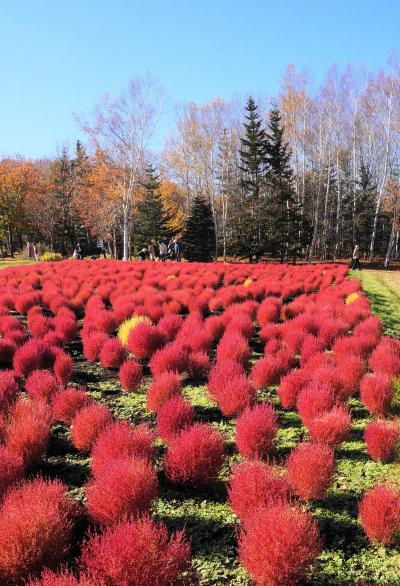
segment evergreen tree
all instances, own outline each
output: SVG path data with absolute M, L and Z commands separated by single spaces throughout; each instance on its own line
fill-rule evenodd
M 249 97 L 246 107 L 246 111 L 244 127 L 244 135 L 241 139 L 240 160 L 239 168 L 242 173 L 241 185 L 242 191 L 242 200 L 237 210 L 237 222 L 231 239 L 230 248 L 233 253 L 251 258 L 255 255 L 258 259 L 263 253 L 265 248 L 265 232 L 268 213 L 266 203 L 265 184 L 267 168 L 266 151 L 267 145 L 265 129 L 256 104 L 252 97 Z
M 288 144 L 284 139 L 284 130 L 282 125 L 280 112 L 278 106 L 273 106 L 270 112 L 266 147 L 268 168 L 268 180 L 271 190 L 270 211 L 273 222 L 270 238 L 268 242 L 268 250 L 273 256 L 277 256 L 282 262 L 290 255 L 295 258 L 299 251 L 302 230 L 300 210 L 293 185 L 293 174 L 290 164 L 290 152 Z
M 188 217 L 186 221 L 184 235 L 182 240 L 183 254 L 188 261 L 207 262 L 213 260 L 215 248 L 215 230 L 211 207 L 209 203 L 200 197 L 195 197 L 192 204 Z
M 162 196 L 159 190 L 160 186 L 160 178 L 153 166 L 150 163 L 145 170 L 145 178 L 142 186 L 144 190 L 143 198 L 138 202 L 137 207 L 138 214 L 134 236 L 135 244 L 140 247 L 148 244 L 152 241 L 158 241 L 163 238 L 170 238 L 174 232 L 170 229 L 169 224 L 171 218 L 163 202 Z

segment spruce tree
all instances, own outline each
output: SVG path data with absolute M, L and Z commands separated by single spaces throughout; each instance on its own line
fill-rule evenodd
M 240 160 L 242 199 L 239 211 L 240 218 L 231 240 L 231 250 L 236 254 L 251 258 L 255 255 L 257 259 L 264 253 L 266 224 L 268 215 L 266 201 L 265 183 L 267 170 L 266 150 L 267 146 L 266 133 L 256 104 L 252 97 L 247 100 L 244 128 L 244 135 L 241 139 Z
M 192 204 L 189 215 L 186 221 L 184 235 L 182 241 L 183 255 L 189 261 L 208 262 L 213 260 L 215 248 L 215 230 L 212 212 L 210 204 L 201 197 L 195 197 Z
M 152 241 L 158 241 L 164 238 L 169 238 L 173 235 L 173 231 L 169 228 L 170 216 L 164 205 L 162 196 L 159 190 L 160 186 L 160 178 L 153 166 L 150 163 L 145 170 L 145 177 L 142 185 L 144 192 L 142 199 L 138 202 L 137 207 L 138 214 L 134 236 L 135 244 L 141 247 L 148 244 Z
M 267 146 L 268 181 L 271 191 L 270 209 L 273 223 L 269 241 L 269 251 L 273 256 L 277 256 L 282 262 L 290 255 L 296 258 L 299 251 L 301 228 L 301 218 L 300 211 L 293 185 L 293 174 L 290 164 L 290 152 L 288 144 L 284 139 L 284 129 L 281 122 L 281 115 L 278 107 L 274 105 L 270 112 L 268 127 Z

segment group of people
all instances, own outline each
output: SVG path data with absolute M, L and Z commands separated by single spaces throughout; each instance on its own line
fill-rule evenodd
M 147 246 L 142 247 L 138 255 L 139 259 L 143 261 L 149 257 L 149 260 L 159 260 L 164 263 L 168 257 L 180 263 L 181 259 L 181 245 L 178 239 L 175 238 L 168 243 L 164 240 L 162 240 L 157 244 L 151 243 Z M 157 245 L 158 247 L 158 255 L 157 252 Z

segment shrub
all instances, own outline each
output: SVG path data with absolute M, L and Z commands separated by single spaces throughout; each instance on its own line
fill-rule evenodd
M 58 313 L 55 319 L 55 332 L 58 337 L 66 344 L 71 343 L 78 335 L 78 326 L 76 318 L 74 313 L 63 306 Z
M 256 389 L 258 390 L 267 388 L 272 385 L 278 384 L 281 377 L 289 371 L 293 365 L 293 358 L 290 352 L 285 349 L 283 349 L 276 352 L 276 354 L 259 359 L 252 368 L 250 377 L 253 382 Z
M 165 339 L 170 342 L 174 339 L 181 327 L 183 323 L 183 317 L 176 315 L 166 315 L 159 321 L 157 326 L 158 330 L 162 333 Z
M 100 352 L 99 357 L 101 365 L 106 368 L 119 368 L 122 364 L 126 356 L 124 348 L 118 338 L 110 338 L 106 340 Z
M 136 315 L 126 320 L 119 326 L 118 331 L 118 337 L 122 345 L 126 347 L 128 343 L 129 336 L 134 329 L 141 323 L 147 323 L 151 324 L 151 320 L 147 316 L 141 315 Z M 106 333 L 111 333 L 110 331 Z
M 38 478 L 13 489 L 8 493 L 0 510 L 0 579 L 3 584 L 21 584 L 29 575 L 38 573 L 45 566 L 52 569 L 56 568 L 64 557 L 68 549 L 72 532 L 75 507 L 71 500 L 67 497 L 67 488 L 58 481 L 48 481 Z
M 334 471 L 335 463 L 333 450 L 326 445 L 310 443 L 301 443 L 291 453 L 287 461 L 288 482 L 295 494 L 304 501 L 319 500 L 323 498 L 331 482 Z
M 81 409 L 93 403 L 92 398 L 87 394 L 85 390 L 68 387 L 67 389 L 58 391 L 53 397 L 52 402 L 52 413 L 55 421 L 61 421 L 68 425 L 70 425 L 77 412 Z
M 158 484 L 156 473 L 148 460 L 134 457 L 112 459 L 86 487 L 87 507 L 92 518 L 97 522 L 104 525 L 114 524 L 125 518 L 143 513 L 149 508 L 157 493 Z
M 281 379 L 278 389 L 278 396 L 281 404 L 284 409 L 293 409 L 296 405 L 298 396 L 302 389 L 308 385 L 311 379 L 311 375 L 306 371 L 301 369 L 297 369 L 292 371 Z
M 58 389 L 58 383 L 54 376 L 50 372 L 41 370 L 34 370 L 29 376 L 26 381 L 25 387 L 28 394 L 32 399 L 42 399 L 49 402 Z
M 250 382 L 244 374 L 237 374 L 237 369 L 232 371 L 229 367 L 230 362 L 220 363 L 214 371 L 214 375 L 210 379 L 208 390 L 211 397 L 219 406 L 223 415 L 229 417 L 236 415 L 242 412 L 246 407 L 252 403 L 256 395 L 255 391 Z M 225 365 L 226 372 L 223 371 Z
M 381 340 L 372 353 L 368 363 L 371 369 L 377 373 L 381 373 L 385 374 L 389 377 L 393 377 L 400 374 L 400 346 L 397 339 L 385 337 L 381 339 Z
M 163 372 L 155 377 L 148 391 L 147 398 L 147 407 L 149 411 L 157 412 L 162 405 L 169 399 L 181 393 L 182 381 L 180 375 L 174 372 Z
M 54 364 L 54 372 L 60 385 L 66 386 L 70 379 L 73 369 L 73 362 L 71 356 L 61 351 L 57 353 L 56 358 Z
M 10 414 L 8 425 L 5 432 L 5 440 L 8 448 L 23 459 L 24 466 L 29 469 L 34 467 L 39 464 L 46 451 L 50 435 L 51 427 L 51 415 L 49 407 L 44 401 L 32 401 L 20 397 L 16 403 Z
M 83 338 L 83 354 L 87 360 L 91 362 L 96 361 L 99 357 L 101 351 L 106 341 L 110 338 L 103 332 L 96 331 Z
M 190 377 L 197 378 L 206 378 L 208 375 L 211 367 L 209 358 L 206 352 L 200 351 L 192 351 L 188 356 L 187 372 Z
M 280 315 L 281 303 L 279 300 L 274 297 L 266 297 L 260 305 L 257 314 L 257 319 L 261 327 L 266 325 L 271 322 L 275 322 L 278 321 Z
M 240 454 L 247 458 L 267 458 L 272 452 L 274 445 L 274 440 L 278 429 L 277 416 L 271 404 L 263 403 L 252 408 L 248 407 L 237 420 L 236 435 L 235 439 L 237 448 Z
M 302 343 L 300 353 L 300 360 L 302 367 L 306 364 L 311 357 L 318 353 L 322 352 L 324 347 L 322 341 L 315 336 L 311 334 L 304 336 Z
M 218 345 L 216 351 L 217 361 L 222 362 L 232 360 L 237 362 L 245 367 L 250 359 L 251 350 L 247 341 L 239 332 L 226 331 Z
M 361 399 L 367 410 L 372 414 L 383 417 L 387 413 L 390 408 L 394 393 L 394 390 L 390 380 L 386 374 L 378 373 L 373 375 L 367 375 L 362 379 L 360 387 L 361 391 Z
M 169 443 L 183 429 L 189 426 L 193 423 L 195 415 L 195 411 L 191 404 L 178 395 L 172 397 L 163 403 L 158 410 L 156 421 L 159 435 L 165 442 Z
M 372 459 L 376 461 L 388 462 L 393 458 L 398 447 L 400 432 L 398 424 L 394 422 L 382 420 L 383 421 L 372 421 L 365 427 L 364 434 L 364 439 L 366 443 L 368 452 Z
M 155 376 L 168 371 L 182 373 L 186 370 L 187 366 L 188 350 L 181 345 L 177 341 L 156 351 L 153 355 L 150 361 L 150 369 Z
M 133 392 L 139 389 L 142 382 L 143 377 L 143 373 L 140 364 L 133 360 L 126 360 L 121 366 L 119 372 L 119 379 L 123 389 L 128 392 Z
M 104 428 L 111 423 L 112 419 L 111 413 L 107 407 L 103 405 L 92 404 L 79 410 L 74 417 L 71 424 L 71 439 L 73 444 L 77 449 L 87 451 L 91 449 L 98 436 Z
M 39 260 L 42 262 L 55 262 L 62 261 L 63 259 L 62 254 L 55 252 L 45 252 L 40 256 Z
M 11 485 L 22 479 L 24 471 L 24 463 L 21 456 L 13 452 L 7 446 L 0 446 L 0 499 L 2 499 L 4 495 Z
M 175 484 L 188 484 L 194 486 L 206 485 L 212 482 L 217 476 L 222 466 L 224 459 L 224 446 L 223 441 L 219 432 L 204 424 L 197 423 L 182 430 L 179 435 L 173 439 L 167 451 L 165 461 L 165 470 L 168 480 Z
M 27 376 L 34 370 L 46 368 L 49 363 L 49 347 L 40 340 L 30 340 L 17 349 L 14 355 L 13 362 L 14 368 L 17 374 L 23 376 Z
M 246 461 L 233 467 L 232 474 L 228 491 L 229 504 L 235 513 L 243 522 L 252 517 L 258 508 L 268 506 L 272 502 L 288 500 L 290 497 L 290 490 L 286 478 L 280 475 L 278 471 L 271 466 L 265 465 L 257 460 L 252 461 Z
M 19 386 L 15 376 L 12 371 L 4 371 L 0 373 L 0 411 L 7 410 L 10 405 L 15 401 L 19 393 Z
M 128 349 L 139 359 L 151 357 L 154 353 L 157 350 L 163 346 L 165 339 L 162 333 L 159 329 L 148 322 L 141 322 L 129 333 L 128 340 Z
M 105 428 L 98 436 L 92 450 L 91 457 L 92 455 L 91 465 L 92 473 L 96 477 L 108 466 L 111 461 L 115 459 L 128 458 L 133 456 L 150 460 L 153 454 L 154 433 L 147 425 L 143 423 L 135 427 L 126 421 L 117 421 Z
M 312 422 L 315 418 L 332 409 L 335 403 L 335 399 L 333 391 L 329 387 L 312 383 L 311 383 L 299 393 L 296 405 L 300 416 L 304 424 L 309 427 Z
M 339 395 L 342 400 L 346 400 L 357 392 L 359 388 L 361 379 L 362 379 L 364 372 L 364 367 L 361 359 L 359 356 L 351 355 L 343 356 L 336 360 L 337 372 L 340 382 L 341 389 L 340 390 Z
M 41 575 L 41 577 L 37 579 L 31 579 L 27 584 L 27 586 L 96 586 L 95 582 L 92 581 L 84 576 L 81 575 L 79 579 L 71 573 L 67 571 L 62 571 L 56 573 L 50 570 L 45 569 Z
M 169 536 L 166 527 L 163 523 L 157 523 L 148 517 L 144 516 L 135 520 L 127 521 L 106 530 L 103 534 L 92 537 L 84 546 L 80 564 L 97 585 L 103 581 L 112 586 L 166 586 L 174 584 L 185 583 L 183 576 L 190 571 L 191 565 L 190 547 L 184 539 L 184 531 Z
M 331 410 L 323 413 L 319 416 L 312 420 L 309 426 L 309 433 L 313 442 L 323 443 L 335 448 L 348 438 L 350 434 L 352 420 L 349 412 L 345 407 L 341 406 L 335 405 Z
M 257 585 L 264 586 L 287 586 L 298 583 L 303 577 L 321 550 L 321 543 L 317 523 L 312 518 L 311 514 L 284 502 L 278 502 L 258 510 L 247 522 L 240 532 L 239 539 L 239 557 L 241 563 L 251 575 Z
M 365 493 L 360 503 L 359 510 L 359 514 L 361 522 L 369 540 L 374 543 L 388 545 L 392 543 L 400 528 L 400 493 L 396 490 L 387 485 L 377 484 L 374 487 Z

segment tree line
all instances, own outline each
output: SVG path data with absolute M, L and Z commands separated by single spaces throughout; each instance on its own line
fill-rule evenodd
M 162 153 L 151 152 L 151 141 L 161 116 L 162 92 L 156 82 L 147 77 L 135 79 L 119 97 L 102 101 L 81 125 L 86 136 L 85 145 L 78 142 L 74 153 L 63 152 L 54 159 L 29 161 L 18 158 L 0 160 L 0 240 L 10 254 L 29 238 L 65 255 L 80 241 L 90 249 L 98 237 L 109 240 L 114 257 L 127 259 L 141 246 L 178 235 L 189 256 L 260 259 L 273 258 L 281 261 L 347 258 L 358 243 L 364 258 L 383 258 L 386 266 L 399 256 L 400 162 L 399 158 L 400 102 L 400 69 L 393 59 L 384 70 L 363 73 L 348 67 L 343 72 L 332 66 L 321 86 L 315 89 L 306 75 L 299 74 L 293 66 L 287 67 L 279 94 L 271 100 L 249 97 L 244 105 L 238 100 L 214 99 L 205 104 L 188 103 L 182 106 Z

